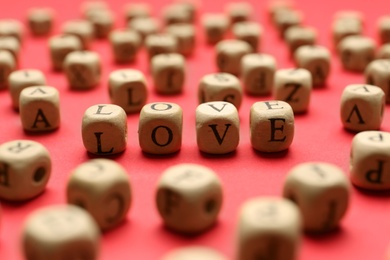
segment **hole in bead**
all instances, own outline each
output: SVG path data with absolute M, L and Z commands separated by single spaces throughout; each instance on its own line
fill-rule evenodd
M 215 200 L 213 199 L 208 200 L 205 204 L 205 211 L 210 214 L 214 212 L 216 210 L 217 204 Z
M 38 183 L 42 181 L 45 177 L 46 173 L 46 169 L 43 167 L 41 167 L 37 169 L 34 174 L 33 178 L 34 182 L 37 182 Z

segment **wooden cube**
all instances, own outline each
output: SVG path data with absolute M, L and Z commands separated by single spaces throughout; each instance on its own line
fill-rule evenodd
M 375 57 L 375 48 L 376 50 L 375 42 L 370 38 L 363 36 L 348 36 L 341 41 L 338 46 L 338 52 L 344 69 L 351 71 L 364 72 L 365 68 Z
M 196 259 L 209 260 L 227 260 L 227 258 L 217 251 L 211 248 L 210 248 L 203 246 L 187 246 L 181 248 L 170 251 L 170 252 L 163 256 L 162 260 L 190 260 L 196 258 Z
M 50 177 L 51 173 L 51 159 L 48 151 L 44 146 L 37 142 L 28 140 L 15 140 L 13 141 L 5 142 L 0 145 L 0 198 L 11 201 L 20 201 L 32 199 L 43 192 Z
M 342 123 L 345 129 L 356 132 L 370 130 L 376 130 L 380 128 L 383 118 L 385 102 L 385 95 L 383 90 L 377 86 L 361 84 L 352 84 L 345 87 L 341 97 L 340 116 Z
M 19 109 L 19 98 L 21 91 L 25 88 L 32 86 L 37 86 L 46 85 L 46 79 L 44 75 L 41 71 L 33 69 L 25 69 L 23 70 L 18 70 L 14 71 L 9 75 L 8 80 L 9 90 L 11 95 L 12 103 L 13 108 L 17 110 Z
M 146 82 L 145 77 L 142 72 L 137 70 L 131 69 L 120 69 L 112 72 L 109 77 L 109 87 L 110 99 L 112 103 L 117 105 L 123 108 L 126 113 L 135 113 L 140 111 L 145 104 L 148 96 Z
M 147 3 L 141 2 L 143 3 L 131 3 L 127 4 L 124 8 L 124 12 L 125 20 L 128 22 L 134 19 L 139 18 L 147 18 L 151 17 L 151 6 Z
M 130 181 L 127 172 L 121 165 L 110 159 L 93 159 L 82 164 L 72 171 L 67 184 L 66 194 L 68 203 L 78 206 L 88 211 L 102 230 L 106 230 L 111 229 L 117 226 L 124 220 L 131 205 L 131 192 Z
M 43 132 L 50 131 L 54 130 L 58 128 L 60 124 L 60 102 L 59 93 L 57 89 L 53 87 L 49 86 L 34 86 L 23 89 L 20 94 L 20 98 L 19 102 L 20 106 L 19 111 L 23 129 L 30 132 Z
M 310 103 L 310 99 L 312 88 L 312 78 L 310 73 L 308 70 L 300 68 L 294 68 L 290 69 L 281 69 L 276 71 L 274 81 L 274 99 L 284 101 L 290 104 L 295 114 L 296 113 L 302 113 L 307 112 Z
M 309 45 L 313 45 L 316 43 L 317 39 L 317 33 L 315 29 L 311 27 L 303 26 L 291 26 L 286 30 L 285 35 L 285 39 L 290 51 L 290 55 L 293 57 L 295 52 L 299 47 Z
M 361 35 L 363 30 L 362 25 L 362 24 L 359 20 L 353 19 L 338 19 L 332 22 L 332 32 L 333 44 L 335 48 L 336 49 L 337 49 L 340 42 L 345 38 L 349 36 L 356 36 Z
M 164 21 L 165 25 L 180 24 L 192 23 L 193 16 L 192 18 L 190 11 L 183 5 L 174 3 L 165 7 L 162 11 L 162 17 Z
M 109 6 L 107 2 L 99 0 L 89 0 L 81 3 L 80 10 L 81 15 L 82 17 L 87 19 L 95 12 L 104 11 L 109 9 Z
M 40 36 L 47 35 L 51 33 L 53 27 L 54 13 L 52 9 L 48 8 L 33 8 L 28 11 L 27 17 L 29 28 L 32 34 L 36 36 Z
M 288 149 L 292 143 L 294 136 L 294 114 L 291 106 L 285 102 L 276 100 L 274 101 L 269 101 L 257 102 L 252 105 L 250 112 L 250 138 L 252 146 L 255 150 L 262 152 L 279 152 Z
M 262 259 L 277 259 L 292 260 L 297 259 L 301 238 L 301 234 L 302 218 L 300 213 L 298 207 L 286 199 L 274 197 L 259 197 L 247 201 L 242 205 L 240 210 L 237 231 L 237 255 L 235 259 L 241 260 Z
M 13 37 L 18 40 L 20 44 L 22 43 L 24 36 L 24 29 L 23 25 L 20 21 L 13 19 L 0 19 L 0 37 L 12 36 Z
M 304 230 L 310 232 L 320 233 L 330 231 L 336 228 L 345 214 L 349 205 L 350 195 L 350 187 L 349 182 L 344 172 L 337 166 L 332 164 L 321 162 L 308 162 L 297 165 L 290 170 L 285 180 L 283 191 L 283 197 L 291 200 L 298 206 L 302 215 Z
M 130 63 L 135 61 L 138 53 L 138 51 L 141 46 L 141 37 L 138 32 L 128 29 L 130 30 L 115 30 L 111 32 L 109 37 L 114 60 L 117 63 Z
M 303 68 L 309 71 L 312 77 L 312 81 L 313 87 L 325 86 L 325 85 L 330 73 L 331 61 L 331 55 L 329 50 L 325 47 L 318 45 L 308 45 L 306 46 L 301 46 L 295 51 L 294 58 L 296 64 L 298 68 Z
M 229 73 L 237 76 L 241 74 L 240 68 L 241 60 L 243 56 L 252 52 L 251 46 L 246 42 L 239 40 L 230 39 L 232 40 L 223 40 L 218 43 L 215 48 L 216 54 L 216 64 L 219 71 Z
M 158 211 L 166 227 L 178 233 L 191 234 L 198 234 L 209 229 L 216 223 L 218 215 L 222 205 L 223 195 L 220 181 L 215 172 L 207 167 L 195 164 L 178 164 L 167 169 L 163 172 L 158 183 L 156 195 L 156 202 Z
M 191 55 L 194 51 L 195 47 L 195 36 L 196 38 L 195 26 L 191 24 L 173 24 L 166 27 L 166 32 L 176 37 L 177 41 L 177 52 L 183 55 L 187 56 Z
M 259 24 L 255 22 L 247 21 L 245 22 L 239 22 L 234 24 L 232 28 L 232 31 L 235 38 L 239 40 L 247 42 L 251 47 L 253 53 L 254 52 L 258 52 L 261 48 L 261 44 L 263 33 L 263 27 Z
M 113 155 L 122 152 L 126 149 L 127 141 L 127 119 L 126 112 L 119 106 L 111 104 L 99 104 L 89 107 L 85 112 L 82 121 L 82 135 L 83 143 L 87 151 L 93 154 L 102 155 Z
M 202 20 L 202 24 L 205 35 L 206 41 L 209 44 L 215 44 L 222 40 L 224 38 L 229 26 L 229 20 L 227 16 L 223 14 L 217 13 L 208 13 L 203 15 Z
M 232 2 L 230 3 L 225 5 L 225 11 L 230 20 L 231 25 L 232 24 L 251 20 L 251 19 L 253 8 L 249 3 L 243 2 Z
M 147 36 L 145 40 L 145 44 L 148 54 L 148 56 L 150 60 L 156 55 L 161 54 L 165 54 L 177 52 L 177 38 L 169 34 L 152 34 L 148 36 Z
M 362 25 L 364 25 L 364 14 L 361 12 L 354 10 L 341 10 L 334 13 L 333 19 L 334 21 L 341 20 L 354 20 L 361 24 Z
M 235 150 L 239 143 L 239 129 L 240 125 L 238 112 L 235 106 L 231 103 L 220 101 L 208 102 L 199 105 L 196 110 L 196 132 L 197 144 L 200 151 L 212 154 L 224 154 L 235 151 Z
M 81 42 L 83 50 L 84 49 L 85 50 L 90 48 L 95 32 L 94 33 L 94 28 L 91 22 L 87 20 L 81 20 L 75 19 L 77 20 L 70 20 L 64 23 L 62 27 L 62 33 L 68 35 L 73 35 L 79 38 Z
M 379 47 L 376 53 L 376 58 L 379 59 L 390 59 L 390 43 L 386 43 L 388 44 L 383 44 L 383 45 Z
M 154 56 L 151 61 L 151 69 L 154 82 L 154 86 L 157 93 L 164 94 L 176 94 L 182 92 L 185 79 L 185 61 L 184 57 L 180 54 L 174 53 L 169 54 L 159 54 Z
M 144 42 L 147 36 L 158 33 L 160 29 L 160 25 L 158 21 L 154 18 L 150 17 L 138 17 L 140 18 L 135 18 L 130 21 L 129 20 L 128 27 L 138 32 L 141 37 L 141 42 Z
M 226 73 L 211 73 L 213 74 L 208 74 L 202 77 L 199 84 L 198 91 L 198 97 L 199 103 L 209 102 L 214 101 L 224 101 L 232 103 L 238 109 L 240 108 L 242 101 L 242 89 L 241 84 L 238 78 L 232 74 Z
M 66 77 L 68 81 L 70 88 L 77 90 L 83 90 L 95 88 L 99 84 L 101 76 L 101 60 L 99 54 L 95 52 L 91 51 L 73 51 L 66 56 L 63 65 L 65 72 Z
M 14 57 L 16 64 L 18 63 L 20 52 L 20 47 L 21 49 L 20 43 L 15 37 L 7 36 L 3 36 L 5 37 L 0 37 L 0 50 L 6 50 L 10 52 Z
M 71 35 L 58 35 L 50 38 L 49 43 L 50 55 L 52 67 L 55 70 L 61 71 L 63 68 L 63 64 L 65 59 L 68 54 L 74 51 L 81 51 L 83 48 L 82 44 L 80 40 L 77 36 Z
M 94 36 L 98 38 L 107 38 L 112 30 L 114 26 L 115 20 L 115 14 L 113 14 L 110 10 L 106 9 L 107 10 L 101 10 L 93 12 L 91 14 L 88 19 L 91 23 L 93 27 Z
M 84 210 L 72 205 L 56 205 L 42 208 L 37 210 L 30 214 L 24 223 L 22 237 L 22 246 L 25 259 L 81 259 L 86 258 L 92 260 L 98 260 L 100 234 L 99 230 L 95 222 L 89 214 Z
M 139 140 L 139 144 L 143 152 L 151 154 L 171 154 L 179 151 L 181 147 L 182 137 L 182 132 L 183 116 L 181 107 L 177 104 L 165 102 L 157 102 L 145 105 L 141 110 L 140 115 L 138 132 Z
M 298 26 L 302 24 L 303 20 L 303 15 L 300 11 L 292 9 L 281 9 L 275 13 L 274 20 L 277 29 L 278 29 L 280 37 L 284 39 L 286 30 L 293 26 Z
M 366 66 L 365 73 L 366 83 L 368 84 L 377 86 L 381 88 L 384 92 L 386 99 L 386 103 L 390 103 L 390 91 L 389 87 L 390 77 L 390 60 L 388 59 L 380 59 L 372 61 L 367 67 Z
M 276 61 L 274 57 L 270 55 L 266 54 L 261 54 L 253 53 L 244 55 L 241 60 L 241 79 L 243 83 L 244 90 L 251 95 L 268 95 L 272 92 L 274 80 L 274 76 L 276 69 Z
M 381 131 L 364 131 L 355 135 L 352 141 L 350 156 L 350 178 L 353 184 L 360 188 L 371 190 L 390 190 L 390 177 L 389 173 L 390 151 L 390 133 Z
M 377 27 L 379 38 L 380 43 L 383 44 L 390 43 L 390 16 L 383 16 L 378 19 L 378 23 Z
M 8 87 L 8 78 L 12 71 L 13 72 L 16 68 L 16 62 L 14 57 L 11 52 L 10 52 L 6 50 L 0 50 L 0 90 L 3 89 L 7 89 Z

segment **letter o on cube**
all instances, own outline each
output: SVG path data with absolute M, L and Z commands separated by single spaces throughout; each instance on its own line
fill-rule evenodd
M 43 192 L 50 177 L 51 171 L 51 160 L 48 150 L 42 145 L 34 141 L 26 140 L 15 140 L 1 144 L 0 147 L 0 198 L 12 201 L 20 201 L 30 199 L 37 196 Z
M 285 180 L 283 191 L 283 197 L 295 202 L 300 209 L 303 219 L 303 224 L 305 231 L 317 233 L 326 232 L 332 230 L 337 227 L 340 221 L 346 212 L 349 204 L 350 192 L 350 187 L 348 179 L 340 168 L 332 164 L 319 162 L 309 162 L 300 164 L 290 170 Z
M 372 190 L 390 190 L 390 133 L 381 131 L 364 131 L 355 135 L 352 141 L 350 157 L 350 177 L 353 184 L 360 188 Z
M 179 233 L 190 234 L 195 234 L 200 233 L 210 228 L 215 223 L 222 205 L 222 201 L 223 197 L 221 184 L 216 174 L 210 168 L 195 164 L 178 164 L 167 169 L 163 172 L 158 184 L 156 199 L 157 208 L 164 223 L 168 228 Z

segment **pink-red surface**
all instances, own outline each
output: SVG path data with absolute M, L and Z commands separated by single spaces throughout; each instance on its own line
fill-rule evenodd
M 178 103 L 184 110 L 183 142 L 181 151 L 175 155 L 158 157 L 143 154 L 139 148 L 137 131 L 139 114 L 128 115 L 128 143 L 126 151 L 113 159 L 126 168 L 132 181 L 133 193 L 133 203 L 126 220 L 120 227 L 102 234 L 100 259 L 136 259 L 149 260 L 158 259 L 169 250 L 186 245 L 204 245 L 213 247 L 232 259 L 235 253 L 235 235 L 238 211 L 244 200 L 259 196 L 280 196 L 284 178 L 289 169 L 299 163 L 310 161 L 322 161 L 336 164 L 349 175 L 349 151 L 353 135 L 342 128 L 339 117 L 339 105 L 341 92 L 347 84 L 364 82 L 363 75 L 342 71 L 337 55 L 333 54 L 331 75 L 326 88 L 313 90 L 309 113 L 296 116 L 296 134 L 291 148 L 283 155 L 266 155 L 255 152 L 251 147 L 249 137 L 249 111 L 252 104 L 260 100 L 272 99 L 272 97 L 252 97 L 245 95 L 240 112 L 241 128 L 240 143 L 235 153 L 227 156 L 205 156 L 198 151 L 195 132 L 195 109 L 198 103 L 196 93 L 199 80 L 204 74 L 216 71 L 213 47 L 205 44 L 203 32 L 198 30 L 198 39 L 195 54 L 187 60 L 187 76 L 184 93 L 174 96 L 162 96 L 155 94 L 143 49 L 136 63 L 129 65 L 114 65 L 108 40 L 95 40 L 91 49 L 100 53 L 103 64 L 103 74 L 101 82 L 97 88 L 90 91 L 80 92 L 71 91 L 63 74 L 51 72 L 47 45 L 48 37 L 34 38 L 27 31 L 21 53 L 20 68 L 34 68 L 42 70 L 46 74 L 48 84 L 57 87 L 61 96 L 61 126 L 57 131 L 40 135 L 26 134 L 22 129 L 19 115 L 11 107 L 11 99 L 7 90 L 0 91 L 0 143 L 16 139 L 29 139 L 38 141 L 45 145 L 51 153 L 53 164 L 52 175 L 45 192 L 34 200 L 17 204 L 2 202 L 2 213 L 0 237 L 0 259 L 21 259 L 20 238 L 22 225 L 29 213 L 40 207 L 55 204 L 65 203 L 64 191 L 69 174 L 77 165 L 91 158 L 83 146 L 81 138 L 81 119 L 86 108 L 96 103 L 109 103 L 107 83 L 109 73 L 118 68 L 138 68 L 147 75 L 149 92 L 148 102 L 167 101 Z M 155 187 L 161 172 L 169 166 L 184 162 L 198 163 L 208 166 L 217 172 L 223 183 L 225 196 L 224 203 L 217 225 L 206 233 L 190 238 L 171 233 L 163 227 L 154 204 Z M 361 191 L 353 187 L 350 207 L 337 232 L 317 237 L 304 235 L 299 256 L 300 260 L 352 259 L 356 260 L 383 259 L 390 240 L 390 197 L 388 193 L 373 194 Z M 319 35 L 319 43 L 331 48 L 330 27 L 333 14 L 338 10 L 355 10 L 363 12 L 365 17 L 365 29 L 364 34 L 377 39 L 376 23 L 379 16 L 387 14 L 390 4 L 385 1 L 356 1 L 350 0 L 328 1 L 296 0 L 296 7 L 305 14 L 305 24 L 317 28 Z M 80 17 L 80 2 L 75 0 L 59 1 L 4 1 L 0 3 L 0 18 L 15 18 L 24 22 L 29 7 L 49 6 L 55 9 L 56 15 L 54 34 L 59 33 L 63 21 Z M 276 56 L 279 69 L 293 66 L 285 44 L 281 41 L 266 15 L 266 1 L 252 0 L 253 19 L 263 25 L 265 30 L 261 51 Z M 227 2 L 215 0 L 202 2 L 199 15 L 209 12 L 221 12 Z M 124 27 L 123 8 L 127 1 L 109 1 L 110 6 L 117 15 L 116 27 Z M 159 16 L 162 8 L 169 1 L 150 1 L 155 16 Z M 382 130 L 390 132 L 390 109 L 387 105 Z

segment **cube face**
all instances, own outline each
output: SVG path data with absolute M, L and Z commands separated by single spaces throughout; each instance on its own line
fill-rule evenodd
M 41 209 L 34 212 L 29 216 L 24 225 L 22 237 L 22 243 L 25 259 L 54 259 L 52 260 L 85 258 L 86 259 L 98 259 L 99 244 L 100 234 L 97 226 L 94 221 L 87 212 L 77 207 L 69 205 L 58 205 Z
M 200 151 L 213 154 L 223 154 L 233 152 L 239 144 L 239 119 L 238 112 L 235 106 L 230 103 L 224 102 L 207 102 L 199 105 L 196 110 L 196 126 L 197 144 Z
M 275 58 L 270 55 L 264 54 L 248 54 L 242 57 L 241 64 L 241 76 L 244 86 L 245 91 L 249 94 L 254 95 L 269 95 L 272 91 L 274 80 L 274 76 L 276 68 L 276 63 Z
M 23 89 L 20 95 L 20 110 L 20 116 L 23 128 L 27 131 L 38 132 L 42 132 L 54 130 L 58 128 L 60 124 L 60 119 L 59 94 L 58 90 L 53 87 L 49 86 L 39 86 L 35 87 L 30 87 Z
M 206 41 L 209 44 L 215 44 L 222 40 L 224 37 L 227 30 L 229 26 L 229 20 L 227 16 L 223 14 L 217 13 L 208 13 L 210 14 L 205 14 L 202 18 L 202 23 L 204 30 Z
M 141 43 L 141 38 L 137 31 L 129 30 L 124 31 L 114 30 L 110 35 L 110 40 L 113 54 L 115 62 L 120 63 L 125 63 L 134 62 L 136 59 L 137 53 L 140 47 Z
M 51 173 L 51 161 L 49 153 L 46 148 L 39 143 L 27 140 L 16 140 L 4 143 L 0 147 L 0 197 L 5 200 L 16 201 L 28 200 L 37 196 L 43 192 L 50 177 Z
M 152 154 L 168 154 L 177 152 L 181 149 L 182 135 L 182 130 L 183 116 L 181 107 L 177 104 L 165 102 L 158 102 L 156 103 L 151 103 L 144 106 L 141 111 L 138 131 L 140 148 L 145 152 Z
M 291 200 L 296 203 L 300 210 L 303 218 L 304 229 L 309 232 L 328 232 L 338 226 L 340 221 L 345 214 L 349 204 L 350 188 L 348 180 L 342 170 L 336 166 L 328 163 L 317 162 L 301 163 L 290 170 L 286 178 L 283 190 L 283 197 Z
M 59 70 L 59 71 L 63 69 L 63 64 L 66 56 L 70 53 L 74 51 L 78 51 L 82 50 L 82 45 L 80 40 L 77 36 L 71 35 L 61 35 L 57 36 L 54 36 L 50 38 L 49 42 L 50 54 L 52 66 L 54 70 Z
M 53 25 L 53 17 L 54 15 L 52 10 L 48 8 L 34 8 L 29 10 L 27 20 L 28 18 L 28 23 L 30 30 L 33 35 L 40 36 L 49 34 L 51 32 Z
M 314 28 L 301 26 L 292 26 L 286 30 L 285 34 L 285 38 L 289 47 L 290 51 L 290 54 L 293 56 L 295 52 L 299 47 L 308 45 L 312 45 L 316 43 L 317 37 L 317 33 Z
M 345 129 L 357 132 L 359 131 L 372 130 L 376 130 L 380 128 L 382 122 L 385 103 L 385 95 L 382 89 L 376 86 L 360 84 L 353 84 L 346 86 L 341 96 L 340 117 L 343 125 Z
M 348 36 L 339 43 L 338 48 L 338 52 L 342 62 L 342 64 L 345 70 L 363 72 L 368 64 L 375 58 L 375 44 L 373 40 L 369 38 L 362 36 Z
M 246 42 L 251 46 L 252 50 L 252 52 L 256 53 L 260 49 L 262 49 L 258 46 L 261 45 L 262 36 L 263 32 L 263 29 L 258 23 L 254 22 L 247 21 L 245 22 L 239 22 L 234 24 L 232 28 L 235 38 Z
M 178 249 L 174 250 L 165 255 L 162 259 L 163 260 L 189 260 L 193 259 L 212 260 L 227 260 L 227 258 L 218 252 L 210 248 L 202 246 L 188 246 Z
M 147 36 L 145 40 L 145 43 L 147 50 L 150 61 L 155 55 L 162 54 L 173 53 L 177 51 L 177 39 L 173 36 L 169 34 L 152 34 L 148 36 Z
M 300 68 L 295 69 L 283 69 L 279 70 L 275 73 L 274 84 L 274 96 L 275 100 L 279 100 L 284 101 L 290 104 L 295 114 L 296 113 L 303 113 L 307 111 L 309 106 L 312 87 L 312 80 L 310 72 L 308 70 Z
M 241 208 L 239 218 L 237 234 L 238 238 L 237 253 L 237 259 L 241 260 L 260 259 L 276 259 L 280 260 L 285 259 L 296 259 L 300 242 L 302 221 L 298 207 L 289 201 L 281 198 L 265 197 L 248 200 Z
M 169 54 L 158 54 L 153 57 L 151 63 L 151 68 L 154 82 L 154 86 L 157 93 L 164 94 L 176 94 L 182 92 L 185 79 L 185 58 L 180 54 L 173 53 Z
M 126 216 L 131 204 L 131 193 L 130 182 L 125 169 L 114 161 L 107 159 L 94 159 L 79 165 L 72 173 L 67 185 L 67 202 L 83 208 L 89 212 L 101 229 L 105 230 L 113 228 L 122 222 Z
M 380 87 L 383 91 L 385 95 L 386 99 L 386 103 L 390 103 L 390 93 L 389 84 L 388 84 L 390 80 L 390 61 L 386 59 L 378 59 L 380 60 L 375 60 L 373 61 L 366 67 L 365 72 L 366 83 L 372 85 L 374 85 Z
M 222 204 L 222 190 L 220 182 L 215 173 L 210 169 L 201 165 L 189 164 L 180 164 L 171 167 L 164 171 L 159 181 L 156 196 L 156 200 L 157 208 L 166 226 L 172 230 L 180 233 L 193 234 L 203 232 L 211 227 L 215 223 Z
M 68 81 L 71 88 L 74 89 L 82 90 L 94 88 L 100 82 L 101 74 L 101 61 L 99 56 L 97 53 L 90 51 L 73 51 L 67 55 L 65 59 L 63 64 Z
M 302 46 L 297 49 L 294 56 L 295 62 L 299 68 L 303 68 L 309 71 L 312 77 L 312 82 L 314 87 L 319 86 L 323 86 L 325 85 L 330 72 L 330 54 L 329 50 L 322 46 L 316 45 L 309 45 L 307 46 Z
M 84 49 L 85 50 L 90 48 L 91 43 L 94 36 L 94 30 L 93 26 L 91 22 L 86 20 L 71 20 L 66 22 L 63 26 L 62 30 L 62 34 L 73 35 L 79 38 L 81 42 L 83 50 Z
M 191 55 L 194 51 L 195 47 L 195 38 L 196 36 L 195 29 L 194 25 L 190 24 L 175 24 L 167 26 L 166 31 L 170 34 L 176 37 L 177 41 L 177 52 L 183 55 L 187 56 Z
M 213 73 L 204 76 L 199 83 L 198 94 L 199 103 L 209 102 L 214 101 L 224 101 L 234 104 L 238 110 L 240 108 L 242 101 L 242 90 L 241 85 L 239 79 L 235 76 L 231 74 L 227 73 Z
M 32 86 L 39 86 L 46 85 L 46 79 L 44 75 L 41 71 L 32 69 L 27 69 L 29 70 L 17 70 L 13 72 L 10 74 L 8 79 L 9 89 L 11 95 L 12 101 L 12 105 L 15 109 L 19 109 L 19 104 L 20 94 L 23 89 Z
M 82 137 L 84 146 L 88 152 L 99 155 L 110 155 L 122 152 L 126 149 L 127 141 L 127 117 L 125 111 L 119 106 L 111 104 L 98 104 L 90 107 L 85 111 L 82 122 Z
M 5 50 L 0 50 L 0 90 L 8 88 L 8 77 L 10 73 L 14 71 L 16 67 L 16 62 L 14 56 L 9 51 Z
M 239 40 L 221 40 L 216 46 L 216 63 L 219 71 L 229 73 L 235 75 L 240 75 L 240 66 L 241 60 L 243 56 L 252 52 L 251 46 L 247 43 L 243 41 Z
M 356 134 L 352 141 L 350 157 L 350 177 L 353 184 L 360 188 L 372 190 L 390 190 L 390 184 L 389 166 L 390 158 L 390 134 L 382 131 L 365 131 Z
M 279 152 L 288 149 L 292 143 L 294 136 L 294 114 L 292 108 L 288 103 L 281 101 L 266 101 L 262 102 L 257 102 L 252 105 L 250 112 L 250 138 L 252 147 L 258 151 L 265 152 Z

